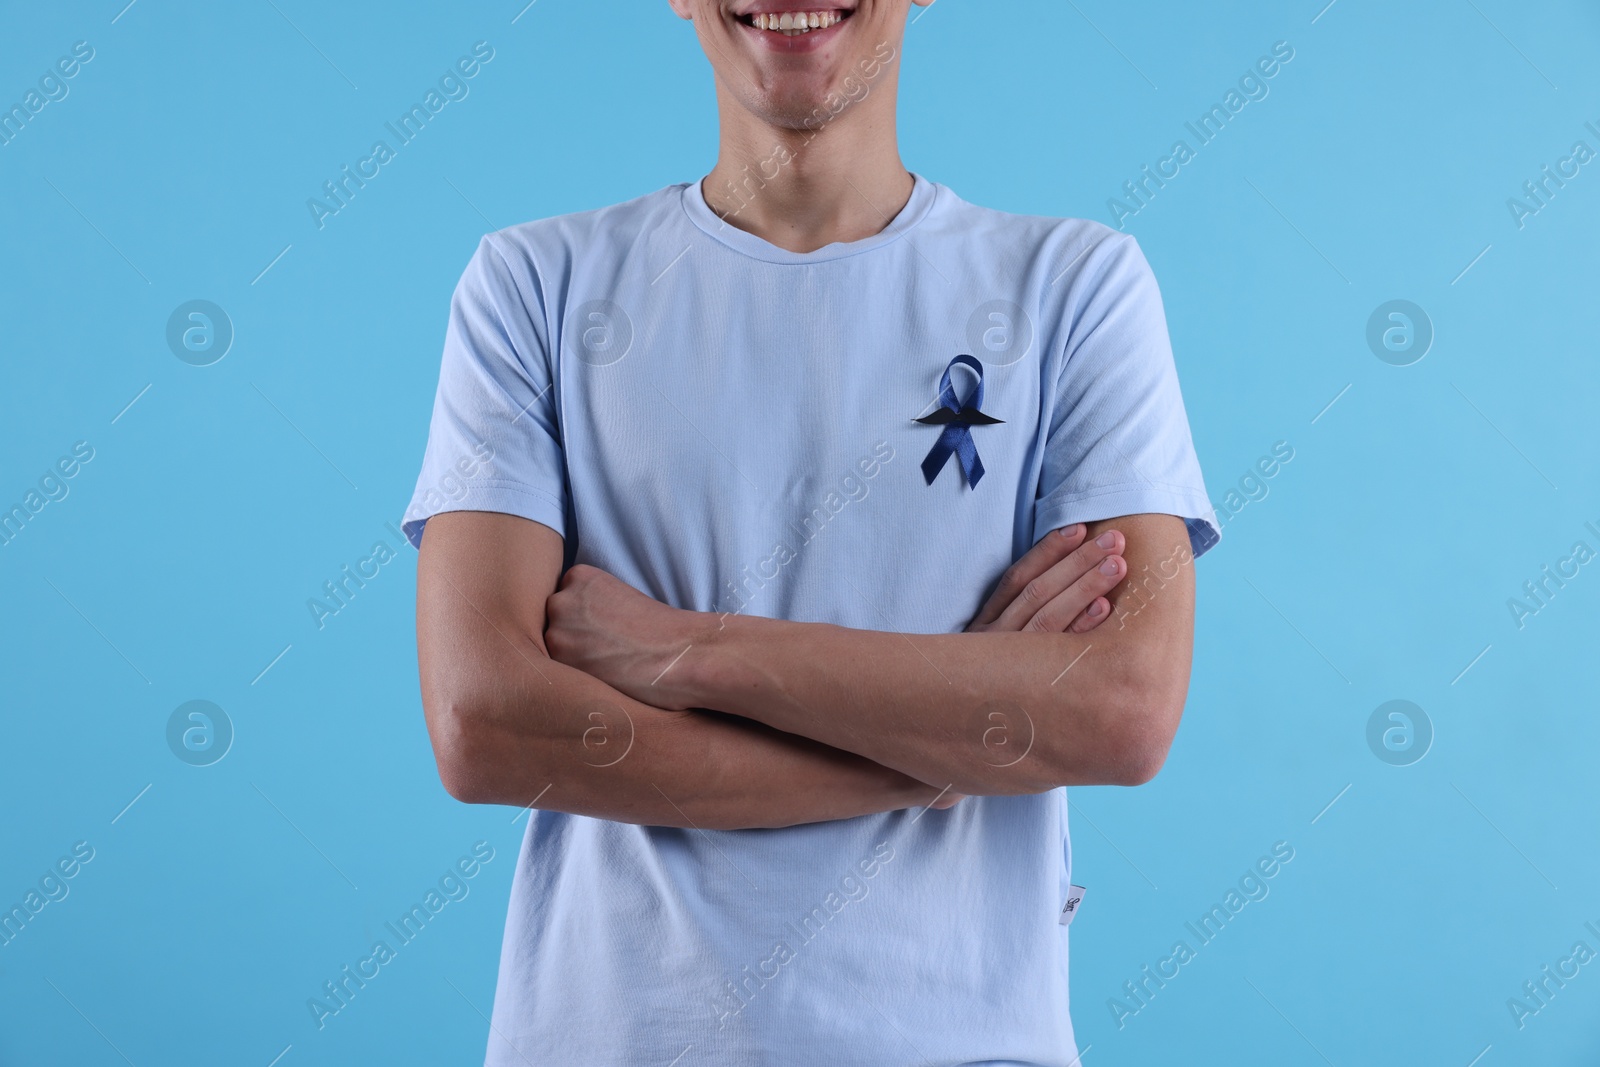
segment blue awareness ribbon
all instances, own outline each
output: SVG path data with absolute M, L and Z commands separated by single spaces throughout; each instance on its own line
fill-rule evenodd
M 944 371 L 940 382 L 939 407 L 929 414 L 913 421 L 925 424 L 940 424 L 944 427 L 938 439 L 920 466 L 927 484 L 931 485 L 952 454 L 956 456 L 969 486 L 974 489 L 986 472 L 971 433 L 971 426 L 1002 422 L 980 411 L 984 396 L 983 364 L 971 355 L 963 354 L 953 358 Z M 957 398 L 951 380 L 952 372 L 957 365 L 965 365 L 976 375 L 976 385 L 964 404 Z

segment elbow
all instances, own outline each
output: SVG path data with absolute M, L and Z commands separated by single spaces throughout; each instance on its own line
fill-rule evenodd
M 1132 787 L 1144 785 L 1153 780 L 1164 766 L 1171 743 L 1145 739 L 1127 742 L 1116 751 L 1106 769 L 1105 777 L 1108 784 Z
M 438 765 L 441 783 L 448 794 L 455 800 L 464 804 L 491 804 L 502 803 L 494 792 L 485 786 L 481 777 L 473 774 L 469 769 L 440 761 Z
M 1060 786 L 1093 785 L 1141 786 L 1153 780 L 1165 765 L 1183 709 L 1183 693 L 1157 692 L 1146 686 L 1130 686 L 1120 691 L 1123 695 L 1110 700 L 1080 728 L 1061 735 L 1058 742 L 1042 747 L 1051 754 L 1033 764 L 1035 792 Z
M 486 750 L 483 740 L 485 718 L 472 702 L 459 698 L 428 701 L 424 709 L 441 784 L 452 798 L 465 804 L 489 804 L 500 802 L 488 775 L 488 768 L 480 754 Z
M 1123 707 L 1107 740 L 1103 777 L 1106 783 L 1130 787 L 1147 784 L 1157 776 L 1166 762 L 1182 713 L 1184 700 L 1182 693 L 1140 692 Z

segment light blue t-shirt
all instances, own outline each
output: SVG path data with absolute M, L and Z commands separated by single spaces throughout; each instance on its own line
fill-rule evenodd
M 1053 527 L 1140 512 L 1185 517 L 1195 557 L 1219 539 L 1176 380 L 1160 292 L 1135 239 L 1091 221 L 1011 215 L 966 204 L 947 188 L 917 176 L 910 201 L 881 234 L 803 254 L 784 250 L 719 220 L 695 183 L 675 185 L 618 206 L 515 226 L 484 238 L 454 295 L 426 457 L 404 530 L 418 544 L 429 515 L 453 510 L 504 511 L 563 533 L 568 561 L 593 564 L 671 606 L 912 633 L 960 632 L 1012 561 Z M 704 831 L 636 826 L 542 810 L 532 814 L 514 878 L 489 1041 L 488 1064 L 864 1067 L 1001 1063 L 1070 1067 L 1078 1056 L 1068 1015 L 1068 927 L 1058 922 L 1073 877 L 1064 788 L 1037 795 L 967 798 L 948 811 L 914 809 L 779 830 Z M 929 483 L 922 464 L 949 431 L 950 452 Z M 982 403 L 971 368 L 951 361 L 965 353 L 982 363 Z M 940 404 L 940 383 L 949 368 L 955 404 Z

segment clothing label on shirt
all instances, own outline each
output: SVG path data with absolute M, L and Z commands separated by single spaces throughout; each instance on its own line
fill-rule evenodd
M 1078 911 L 1086 891 L 1086 887 L 1074 885 L 1070 887 L 1069 897 L 1063 907 L 1059 920 L 1060 925 L 1070 925 Z

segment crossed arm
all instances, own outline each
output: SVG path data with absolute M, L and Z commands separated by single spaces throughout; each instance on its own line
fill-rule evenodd
M 418 635 L 424 706 L 442 780 L 463 801 L 527 805 L 633 823 L 725 829 L 786 826 L 917 806 L 948 806 L 963 795 L 1031 793 L 1069 784 L 1138 784 L 1155 775 L 1175 733 L 1187 689 L 1192 640 L 1193 579 L 1184 524 L 1169 515 L 1130 516 L 1048 535 L 1006 574 L 966 634 L 907 635 L 685 611 L 661 604 L 592 567 L 576 566 L 562 576 L 562 538 L 542 525 L 511 516 L 460 511 L 430 519 L 419 560 Z

